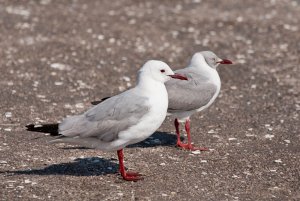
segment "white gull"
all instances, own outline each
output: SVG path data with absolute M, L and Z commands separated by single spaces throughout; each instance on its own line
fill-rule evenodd
M 55 143 L 69 143 L 76 144 L 105 151 L 117 151 L 119 162 L 119 169 L 122 176 L 125 180 L 136 181 L 142 178 L 139 173 L 131 172 L 126 172 L 123 162 L 123 148 L 127 146 L 141 141 L 147 138 L 158 129 L 166 117 L 168 105 L 168 95 L 164 83 L 172 78 L 186 80 L 186 77 L 174 73 L 168 65 L 162 61 L 150 60 L 144 64 L 138 73 L 137 85 L 133 88 L 110 98 L 93 107 L 80 115 L 68 117 L 59 125 L 59 132 L 62 136 L 50 142 Z

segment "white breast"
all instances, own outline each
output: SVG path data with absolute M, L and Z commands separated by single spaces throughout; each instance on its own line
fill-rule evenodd
M 168 105 L 168 98 L 166 89 L 163 83 L 162 85 L 158 86 L 155 87 L 155 92 L 153 91 L 151 92 L 151 96 L 147 97 L 149 98 L 149 110 L 147 114 L 141 119 L 139 121 L 135 126 L 133 126 L 127 130 L 119 134 L 119 138 L 123 140 L 127 144 L 131 144 L 139 142 L 147 138 L 155 132 L 160 126 L 163 122 L 166 116 Z
M 215 93 L 209 102 L 204 106 L 196 110 L 198 112 L 203 110 L 209 107 L 215 100 L 219 94 L 221 87 L 221 81 L 217 71 L 213 69 L 211 70 L 214 70 L 210 72 L 210 74 L 209 78 L 212 83 L 217 87 L 217 89 Z

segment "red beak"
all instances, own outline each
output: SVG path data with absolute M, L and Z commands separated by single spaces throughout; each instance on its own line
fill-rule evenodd
M 173 75 L 169 75 L 171 78 L 183 80 L 187 80 L 189 79 L 185 76 L 180 74 L 176 74 L 176 73 Z
M 222 59 L 224 60 L 218 62 L 216 63 L 225 64 L 233 64 L 233 62 L 227 59 Z

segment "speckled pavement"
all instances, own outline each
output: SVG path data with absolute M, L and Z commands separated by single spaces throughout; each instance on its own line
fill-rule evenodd
M 300 101 L 299 97 L 300 87 L 300 1 L 284 0 L 244 1 L 232 0 L 177 0 L 153 1 L 123 0 L 116 1 L 76 0 L 57 1 L 53 0 L 0 0 L 0 144 L 0 200 L 189 200 L 300 200 L 300 140 L 299 125 Z M 219 67 L 222 84 L 221 94 L 210 108 L 204 112 L 192 116 L 192 136 L 196 145 L 212 148 L 210 152 L 187 152 L 175 147 L 175 136 L 172 120 L 168 118 L 158 132 L 144 142 L 125 149 L 125 165 L 130 170 L 136 170 L 145 175 L 145 180 L 137 182 L 124 182 L 117 171 L 118 165 L 116 153 L 109 153 L 68 145 L 51 145 L 46 143 L 53 137 L 40 133 L 26 131 L 25 125 L 29 123 L 56 123 L 67 115 L 77 114 L 90 107 L 90 102 L 120 92 L 135 85 L 137 69 L 148 59 L 159 59 L 165 61 L 174 69 L 185 67 L 193 53 L 203 50 L 212 50 L 220 56 L 234 61 L 235 65 Z

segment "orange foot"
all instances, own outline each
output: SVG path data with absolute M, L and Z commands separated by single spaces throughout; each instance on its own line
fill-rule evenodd
M 124 180 L 129 181 L 135 181 L 135 182 L 139 180 L 143 180 L 143 177 L 141 177 L 142 175 L 138 173 L 134 172 L 126 172 L 125 175 L 122 175 Z

